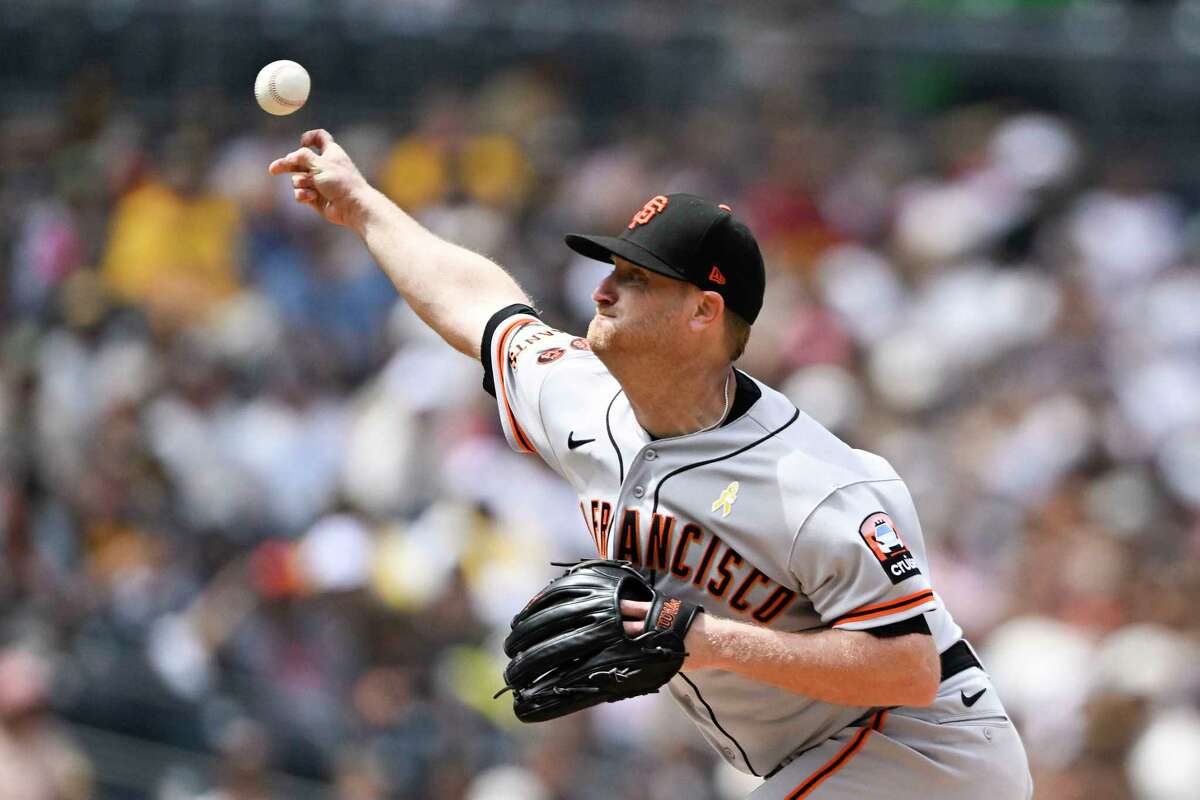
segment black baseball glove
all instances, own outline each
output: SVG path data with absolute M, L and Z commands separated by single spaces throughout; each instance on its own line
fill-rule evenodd
M 537 722 L 557 718 L 597 704 L 655 692 L 678 672 L 685 658 L 684 638 L 701 606 L 659 594 L 628 561 L 593 559 L 570 565 L 563 575 L 553 580 L 516 615 L 503 647 L 510 661 L 504 672 L 507 690 L 513 690 L 515 715 L 523 722 Z M 644 632 L 632 638 L 623 629 L 620 600 L 651 601 Z

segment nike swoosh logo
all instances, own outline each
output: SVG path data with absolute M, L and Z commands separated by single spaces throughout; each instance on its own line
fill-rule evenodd
M 986 688 L 980 690 L 976 693 L 970 696 L 966 695 L 965 691 L 960 691 L 962 702 L 966 707 L 970 707 L 974 705 L 987 690 Z
M 595 441 L 595 438 L 583 439 L 574 439 L 573 434 L 573 430 L 569 434 L 567 443 L 570 450 L 573 450 L 583 445 L 591 443 Z

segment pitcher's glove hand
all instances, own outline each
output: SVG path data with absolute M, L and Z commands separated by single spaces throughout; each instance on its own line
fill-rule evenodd
M 523 722 L 537 722 L 557 718 L 597 704 L 655 692 L 678 672 L 685 658 L 684 640 L 696 614 L 704 610 L 696 604 L 659 594 L 628 561 L 593 559 L 570 565 L 563 575 L 553 580 L 516 615 L 503 647 L 510 661 L 504 672 L 507 690 L 513 690 L 515 715 Z M 621 599 L 651 602 L 643 633 L 632 637 L 625 634 L 620 606 Z

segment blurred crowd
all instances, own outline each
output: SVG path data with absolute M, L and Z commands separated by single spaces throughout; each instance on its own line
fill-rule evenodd
M 0 118 L 0 782 L 12 799 L 109 797 L 232 800 L 314 796 L 443 800 L 741 797 L 755 784 L 727 771 L 663 697 L 642 698 L 540 726 L 518 726 L 498 690 L 508 618 L 555 571 L 548 563 L 590 554 L 572 491 L 540 462 L 507 449 L 479 365 L 444 346 L 400 301 L 357 240 L 292 202 L 289 182 L 267 176 L 266 164 L 295 147 L 301 127 L 210 98 L 182 107 L 169 127 L 150 127 L 100 84 L 52 110 Z M 1133 154 L 1095 153 L 1069 119 L 990 105 L 957 107 L 915 124 L 770 90 L 677 115 L 637 107 L 598 130 L 585 124 L 569 89 L 541 70 L 512 69 L 471 90 L 429 90 L 404 126 L 365 118 L 332 131 L 372 181 L 428 227 L 509 267 L 555 326 L 583 331 L 603 266 L 575 257 L 561 242 L 565 231 L 617 231 L 650 195 L 685 190 L 728 201 L 759 237 L 768 267 L 768 299 L 741 364 L 853 444 L 888 457 L 913 489 L 931 553 L 933 583 L 979 650 L 1024 735 L 1042 800 L 1184 800 L 1200 778 L 1200 216 L 1170 186 L 1170 166 Z M 97 731 L 127 744 L 97 756 Z

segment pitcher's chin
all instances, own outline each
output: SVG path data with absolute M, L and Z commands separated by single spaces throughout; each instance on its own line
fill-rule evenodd
M 611 318 L 595 315 L 589 323 L 586 337 L 591 349 L 594 353 L 602 353 L 609 350 L 615 333 L 613 322 Z

